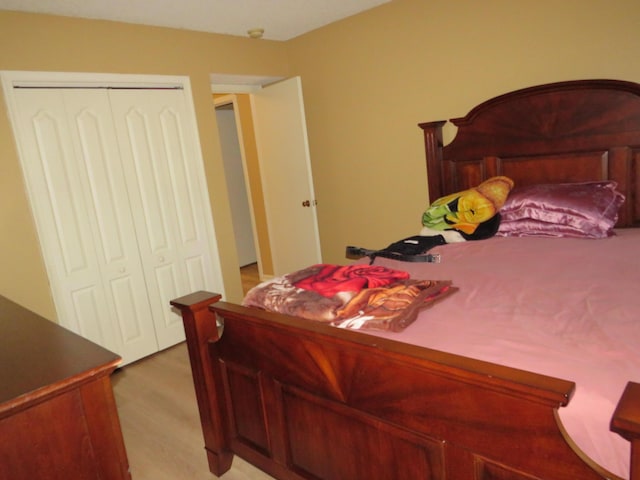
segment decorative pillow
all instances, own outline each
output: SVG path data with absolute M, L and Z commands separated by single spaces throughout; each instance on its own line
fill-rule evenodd
M 497 235 L 506 236 L 533 236 L 602 238 L 610 236 L 618 218 L 618 212 L 626 197 L 616 190 L 617 184 L 612 181 L 598 181 L 593 182 L 536 185 L 514 188 L 500 211 L 501 222 Z
M 442 197 L 434 201 L 424 212 L 422 218 L 422 225 L 428 229 L 439 233 L 443 231 L 454 230 L 458 232 L 467 240 L 476 240 L 486 238 L 495 234 L 499 219 L 495 219 L 493 228 L 481 228 L 497 216 L 514 184 L 513 180 L 504 176 L 495 176 L 482 182 L 478 186 Z

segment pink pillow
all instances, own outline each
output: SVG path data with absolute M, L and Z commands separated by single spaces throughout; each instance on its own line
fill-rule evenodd
M 536 185 L 514 188 L 500 211 L 501 222 L 497 235 L 504 236 L 533 236 L 603 238 L 613 234 L 613 228 L 617 222 L 619 209 L 626 197 L 616 190 L 617 184 L 612 181 Z

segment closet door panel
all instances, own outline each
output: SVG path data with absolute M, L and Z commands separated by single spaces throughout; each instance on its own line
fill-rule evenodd
M 186 138 L 184 129 L 188 124 L 182 97 L 180 102 L 173 105 L 175 109 L 166 109 L 159 115 L 163 131 L 165 154 L 167 158 L 171 182 L 171 188 L 166 192 L 172 196 L 177 224 L 177 229 L 175 229 L 176 243 L 186 273 L 186 291 L 193 291 L 210 288 L 206 285 L 213 285 L 213 280 L 211 274 L 212 264 L 208 249 L 206 235 L 202 228 L 204 224 L 203 202 L 207 201 L 198 187 L 194 174 L 195 168 L 193 160 L 196 156 L 193 143 Z
M 198 289 L 215 288 L 203 206 L 207 200 L 196 175 L 203 167 L 193 164 L 199 157 L 196 153 L 197 144 L 192 137 L 196 127 L 187 111 L 183 90 L 147 90 L 141 91 L 113 90 L 110 95 L 127 181 L 127 185 L 136 222 L 141 256 L 146 273 L 148 290 L 160 349 L 184 340 L 184 332 L 181 319 L 168 305 L 171 299 Z M 199 274 L 193 274 L 193 259 L 200 261 Z
M 186 265 L 190 291 L 196 291 L 201 289 L 200 285 L 206 285 L 207 283 L 206 279 L 207 269 L 211 269 L 211 265 L 205 265 L 204 260 L 204 256 L 200 255 L 196 255 L 196 256 L 186 259 Z
M 166 193 L 169 182 L 169 172 L 166 158 L 161 147 L 163 140 L 157 112 L 145 105 L 130 105 L 134 99 L 125 92 L 111 92 L 112 106 L 116 120 L 129 193 L 139 241 L 139 249 L 147 282 L 147 288 L 154 319 L 154 324 L 159 346 L 162 349 L 184 340 L 184 331 L 179 318 L 170 308 L 169 300 L 185 294 L 180 287 L 184 282 L 184 274 L 181 267 L 175 242 L 175 216 L 171 198 Z
M 153 320 L 146 289 L 146 285 L 133 222 L 108 95 L 105 89 L 64 90 L 65 103 L 72 128 L 72 139 L 78 155 L 78 171 L 81 178 L 85 202 L 89 210 L 89 224 L 91 228 L 102 279 L 105 289 L 106 305 L 117 339 L 115 351 L 123 357 L 124 363 L 134 361 L 158 350 Z
M 52 78 L 26 72 L 2 73 L 2 84 L 6 93 L 30 199 L 58 318 L 61 324 L 122 356 L 125 364 L 183 340 L 184 332 L 180 317 L 171 311 L 169 300 L 202 289 L 224 292 L 193 107 L 181 84 L 189 91 L 186 78 L 154 78 L 139 89 L 141 78 L 129 78 L 124 82 L 109 75 L 97 81 L 93 76 L 81 75 L 79 80 L 53 74 Z
M 116 336 L 109 322 L 109 315 L 105 308 L 105 299 L 99 273 L 99 267 L 89 224 L 89 217 L 78 172 L 70 125 L 67 118 L 62 91 L 21 89 L 15 91 L 14 99 L 17 107 L 16 117 L 16 132 L 21 148 L 21 160 L 36 225 L 58 315 L 58 321 L 64 326 L 95 342 L 112 348 L 116 343 Z
M 108 316 L 104 307 L 105 303 L 105 297 L 103 291 L 94 284 L 84 288 L 78 288 L 68 292 L 69 301 L 63 300 L 64 304 L 71 303 L 71 307 L 67 307 L 65 312 L 58 310 L 59 316 L 63 316 L 68 317 L 67 312 L 72 312 L 75 325 L 60 321 L 62 325 L 86 338 L 87 338 L 113 351 L 118 346 L 115 337 L 112 326 L 108 324 L 109 320 Z
M 183 276 L 176 267 L 178 262 L 168 262 L 164 265 L 157 265 L 154 270 L 155 276 L 155 285 L 159 299 L 164 299 L 169 298 L 176 292 L 182 292 Z M 166 308 L 159 312 L 162 315 L 156 318 L 156 329 L 164 335 L 163 340 L 166 342 L 164 346 L 170 346 L 183 338 L 183 326 L 179 323 L 177 323 L 176 316 L 170 309 Z M 178 332 L 173 332 L 174 328 Z
M 146 245 L 144 251 L 156 255 L 168 252 L 171 248 L 169 240 L 170 235 L 167 202 L 162 195 L 162 187 L 161 182 L 165 180 L 167 176 L 164 163 L 155 144 L 159 140 L 151 130 L 154 126 L 144 112 L 137 108 L 131 108 L 126 112 L 124 117 L 126 129 L 127 143 L 121 146 L 123 153 L 133 211 L 138 213 L 137 217 L 141 220 L 138 224 L 141 239 Z
M 75 332 L 121 355 L 125 364 L 158 350 L 146 288 L 124 182 L 108 98 L 104 90 L 44 89 L 17 89 L 14 97 L 17 104 L 21 157 L 44 258 L 60 323 Z

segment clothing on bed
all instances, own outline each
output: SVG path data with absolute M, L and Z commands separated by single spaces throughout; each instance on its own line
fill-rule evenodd
M 402 261 L 413 262 L 425 262 L 438 263 L 439 257 L 427 253 L 433 247 L 447 243 L 442 235 L 424 236 L 420 235 L 416 235 L 395 242 L 380 250 L 373 250 L 360 247 L 346 246 L 346 258 L 353 259 L 358 259 L 367 256 L 370 260 L 370 265 L 372 265 L 377 257 L 384 257 Z
M 363 265 L 344 266 L 328 264 L 318 264 L 262 283 L 249 291 L 243 301 L 243 305 L 328 323 L 343 328 L 401 331 L 416 319 L 418 312 L 455 291 L 450 281 L 413 280 L 406 271 L 377 266 Z

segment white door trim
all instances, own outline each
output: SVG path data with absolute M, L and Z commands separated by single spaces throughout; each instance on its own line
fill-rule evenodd
M 8 88 L 17 87 L 64 87 L 71 88 L 75 87 L 90 88 L 181 88 L 190 89 L 189 76 L 145 75 L 133 74 L 96 73 L 76 72 L 21 71 L 5 71 L 0 71 L 6 95 Z

